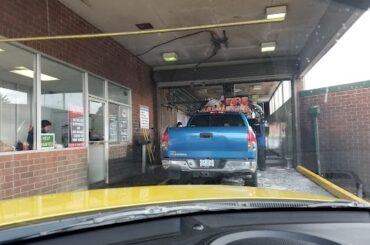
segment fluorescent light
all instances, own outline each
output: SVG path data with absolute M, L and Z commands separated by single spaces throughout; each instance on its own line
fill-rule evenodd
M 4 52 L 5 50 L 0 48 L 0 52 Z
M 276 43 L 274 42 L 264 42 L 266 43 L 261 43 L 261 52 L 274 52 L 276 48 Z
M 253 85 L 253 90 L 261 90 L 262 88 L 262 86 L 260 85 L 255 85 L 254 87 Z
M 273 7 L 270 7 L 266 8 L 266 18 L 269 19 L 278 19 L 282 18 L 285 19 L 286 13 L 286 6 L 277 6 Z
M 176 62 L 178 59 L 177 54 L 174 52 L 165 52 L 167 53 L 163 53 L 162 56 L 163 60 L 166 62 Z
M 10 72 L 27 77 L 32 78 L 34 78 L 34 71 L 27 68 L 23 66 L 14 67 L 17 69 L 15 70 L 11 70 Z M 45 74 L 41 74 L 41 81 L 52 81 L 61 80 L 59 79 Z

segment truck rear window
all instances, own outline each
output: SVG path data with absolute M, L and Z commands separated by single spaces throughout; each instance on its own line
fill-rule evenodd
M 191 127 L 245 127 L 245 125 L 243 121 L 241 116 L 237 114 L 214 114 L 210 115 L 198 115 L 194 116 L 189 125 Z

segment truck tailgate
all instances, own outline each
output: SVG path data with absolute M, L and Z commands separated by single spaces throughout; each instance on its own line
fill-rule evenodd
M 245 127 L 187 127 L 185 128 L 169 128 L 168 131 L 169 136 L 168 151 L 168 157 L 173 158 L 200 158 L 223 159 L 238 159 L 255 158 L 255 152 L 248 151 L 248 129 Z

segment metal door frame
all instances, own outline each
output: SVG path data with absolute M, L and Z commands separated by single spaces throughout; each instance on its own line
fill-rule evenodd
M 90 129 L 89 121 L 90 109 L 90 101 L 92 101 L 98 103 L 102 103 L 104 106 L 104 142 L 103 140 L 104 146 L 104 155 L 105 161 L 104 159 L 105 169 L 105 175 L 104 180 L 105 178 L 105 183 L 109 184 L 109 167 L 108 163 L 109 157 L 109 138 L 108 117 L 108 103 L 107 101 L 103 99 L 99 99 L 94 97 L 88 96 L 87 110 L 88 112 L 87 121 L 88 127 L 86 131 L 87 131 L 87 135 Z M 88 150 L 88 161 L 88 165 L 90 165 L 90 151 Z M 88 141 L 87 139 L 88 148 L 89 150 L 90 146 L 90 143 L 89 136 L 87 136 Z M 90 178 L 89 180 L 89 184 L 93 184 L 90 182 Z

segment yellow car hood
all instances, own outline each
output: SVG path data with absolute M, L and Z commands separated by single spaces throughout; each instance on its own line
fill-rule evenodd
M 23 223 L 24 222 L 35 221 L 69 215 L 75 215 L 89 212 L 104 211 L 117 208 L 124 208 L 145 205 L 152 205 L 176 202 L 207 201 L 208 200 L 259 200 L 324 201 L 331 201 L 338 200 L 333 198 L 296 192 L 283 191 L 250 187 L 213 185 L 184 185 L 180 186 L 172 185 L 170 186 L 152 186 L 95 190 L 55 194 L 15 199 L 4 200 L 0 201 L 0 226 Z

